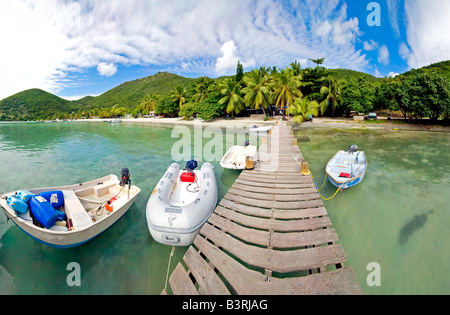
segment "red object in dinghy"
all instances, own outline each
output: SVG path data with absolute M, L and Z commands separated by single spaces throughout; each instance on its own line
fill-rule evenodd
M 182 182 L 188 182 L 192 183 L 195 182 L 195 174 L 192 172 L 183 172 L 180 176 L 181 183 Z
M 343 177 L 350 178 L 350 174 L 348 173 L 342 173 L 338 176 L 341 177 Z

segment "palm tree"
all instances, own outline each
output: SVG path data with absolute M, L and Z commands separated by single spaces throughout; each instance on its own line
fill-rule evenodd
M 188 92 L 186 88 L 181 86 L 182 85 L 177 85 L 174 90 L 170 94 L 172 102 L 177 103 L 181 110 L 181 106 L 185 103 L 187 98 L 188 98 Z
M 299 124 L 308 119 L 309 116 L 318 116 L 319 112 L 319 103 L 315 101 L 310 101 L 307 96 L 303 98 L 297 98 L 294 103 L 294 104 L 290 106 L 290 111 L 294 116 L 293 121 Z
M 295 99 L 303 96 L 299 89 L 301 82 L 299 76 L 293 76 L 288 69 L 284 69 L 274 75 L 274 81 L 272 85 L 273 90 L 271 96 L 271 102 L 275 104 L 275 108 L 283 110 L 288 105 L 294 104 Z
M 209 89 L 213 81 L 206 77 L 202 77 L 197 80 L 197 82 L 194 87 L 194 93 L 193 97 L 195 102 L 199 103 L 206 99 L 208 95 Z
M 324 114 L 329 104 L 331 104 L 332 110 L 332 118 L 334 118 L 334 110 L 339 106 L 342 99 L 341 92 L 342 94 L 342 86 L 341 86 L 344 81 L 343 79 L 337 81 L 337 80 L 333 78 L 328 78 L 328 86 L 322 86 L 319 92 L 323 95 L 326 95 L 326 97 L 320 104 L 321 110 L 321 114 Z
M 291 68 L 291 72 L 292 71 L 294 76 L 299 76 L 301 73 L 301 67 L 300 63 L 296 60 L 294 62 L 290 63 Z
M 221 94 L 224 96 L 220 99 L 219 104 L 221 105 L 226 104 L 226 111 L 231 114 L 234 119 L 234 113 L 238 114 L 245 109 L 245 100 L 242 98 L 239 83 L 232 78 L 228 78 L 221 86 Z
M 254 69 L 243 79 L 246 85 L 246 86 L 242 91 L 245 95 L 244 99 L 247 106 L 257 109 L 262 108 L 263 110 L 264 116 L 266 116 L 265 108 L 269 107 L 270 101 L 270 89 L 269 85 L 270 79 L 262 70 Z

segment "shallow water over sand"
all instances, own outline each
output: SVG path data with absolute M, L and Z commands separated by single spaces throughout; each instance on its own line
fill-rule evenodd
M 129 167 L 133 183 L 142 189 L 140 196 L 124 217 L 103 234 L 83 246 L 66 250 L 54 249 L 36 242 L 0 213 L 0 294 L 160 294 L 164 286 L 168 260 L 171 248 L 154 242 L 148 230 L 145 215 L 145 206 L 150 193 L 172 160 L 171 148 L 178 139 L 171 138 L 172 128 L 133 124 L 82 123 L 0 124 L 0 162 L 2 173 L 0 180 L 0 193 L 23 188 L 44 187 L 81 182 L 112 173 L 119 175 L 122 167 Z M 354 268 L 364 294 L 409 294 L 450 293 L 449 234 L 450 219 L 449 136 L 445 133 L 413 132 L 381 132 L 314 130 L 295 131 L 295 137 L 308 136 L 311 142 L 299 142 L 299 146 L 320 186 L 324 178 L 324 166 L 337 150 L 356 144 L 366 152 L 369 164 L 365 180 L 359 185 L 339 194 L 325 204 L 348 257 L 348 264 Z M 222 169 L 217 161 L 213 161 L 221 199 L 240 173 L 236 171 Z M 371 262 L 378 262 L 381 267 L 381 287 L 367 287 L 367 264 Z M 71 262 L 79 262 L 81 269 L 81 287 L 68 287 L 66 280 L 69 273 L 66 266 Z M 187 248 L 177 248 L 171 264 L 171 270 L 181 260 Z M 335 190 L 328 182 L 324 187 L 323 196 L 331 196 Z M 231 146 L 233 142 L 223 139 L 224 148 Z
M 353 267 L 364 293 L 369 294 L 450 294 L 450 248 L 448 244 L 450 240 L 450 154 L 450 137 L 448 133 L 440 133 L 404 131 L 369 131 L 302 130 L 295 133 L 296 137 L 307 136 L 311 142 L 299 142 L 300 148 L 320 186 L 323 182 L 325 165 L 337 150 L 346 149 L 352 144 L 357 144 L 365 152 L 368 159 L 368 170 L 362 183 L 346 191 L 338 193 L 336 197 L 324 203 L 327 209 L 348 257 L 348 265 Z M 367 272 L 367 265 L 371 262 L 378 262 L 381 268 L 381 287 L 369 287 L 365 281 L 371 270 Z M 323 197 L 331 196 L 336 188 L 329 183 L 325 183 Z

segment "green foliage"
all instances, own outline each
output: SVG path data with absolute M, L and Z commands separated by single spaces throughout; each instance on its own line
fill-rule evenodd
M 372 83 L 365 77 L 352 77 L 346 81 L 343 81 L 342 94 L 342 106 L 348 110 L 367 113 L 371 112 L 374 108 L 376 86 Z
M 307 119 L 314 116 L 318 116 L 319 112 L 319 106 L 318 102 L 309 100 L 307 96 L 303 98 L 297 98 L 294 103 L 294 104 L 289 107 L 289 109 L 290 113 L 294 115 L 293 121 L 299 124 L 300 124 L 304 121 L 309 120 Z
M 285 109 L 288 105 L 297 122 L 316 111 L 316 104 L 320 103 L 322 116 L 329 108 L 333 117 L 337 108 L 342 112 L 352 110 L 367 113 L 374 110 L 382 110 L 401 111 L 405 118 L 409 115 L 420 117 L 428 117 L 434 120 L 442 118 L 450 118 L 449 98 L 450 92 L 450 61 L 442 62 L 417 70 L 413 70 L 394 78 L 376 78 L 370 75 L 347 69 L 328 69 L 322 66 L 324 58 L 313 59 L 317 67 L 302 69 L 298 61 L 291 62 L 284 70 L 277 67 L 263 67 L 244 74 L 242 64 L 238 62 L 235 76 L 213 79 L 206 77 L 191 79 L 164 72 L 158 73 L 152 76 L 124 83 L 97 97 L 88 97 L 75 101 L 68 101 L 38 89 L 24 91 L 0 101 L 0 120 L 30 120 L 67 119 L 98 116 L 102 118 L 119 117 L 129 113 L 135 116 L 145 115 L 152 111 L 173 117 L 177 115 L 187 117 L 195 116 L 207 120 L 230 113 L 232 115 L 242 115 L 246 108 L 262 109 L 264 113 L 270 113 L 270 108 Z

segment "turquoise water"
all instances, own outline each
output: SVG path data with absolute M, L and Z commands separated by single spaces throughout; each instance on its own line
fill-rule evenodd
M 171 138 L 172 128 L 133 124 L 67 123 L 28 123 L 0 124 L 0 193 L 24 188 L 55 186 L 86 181 L 111 173 L 118 175 L 123 167 L 129 167 L 133 183 L 143 189 L 136 202 L 116 224 L 91 242 L 77 248 L 63 250 L 50 248 L 35 241 L 19 229 L 0 212 L 0 294 L 160 294 L 164 287 L 170 248 L 153 241 L 146 225 L 145 208 L 148 197 L 161 176 L 172 161 L 171 148 L 179 139 Z M 311 141 L 298 143 L 320 185 L 324 178 L 324 168 L 329 158 L 338 150 L 357 143 L 370 160 L 365 180 L 359 185 L 339 194 L 325 204 L 348 257 L 347 264 L 354 268 L 364 294 L 450 294 L 449 250 L 450 202 L 449 156 L 450 140 L 447 133 L 409 132 L 351 132 L 309 130 L 295 132 L 296 137 L 307 135 Z M 217 161 L 213 161 L 219 190 L 219 198 L 223 197 L 240 172 L 222 169 Z M 381 267 L 381 287 L 367 287 L 367 265 L 371 262 L 378 262 Z M 79 263 L 81 270 L 81 287 L 68 287 L 66 280 L 69 273 L 66 266 L 71 262 Z M 171 264 L 171 271 L 184 255 L 186 248 L 177 248 Z M 322 193 L 329 197 L 336 190 L 327 182 Z M 234 143 L 232 139 L 220 139 L 225 149 Z M 202 145 L 207 146 L 209 138 Z
M 123 166 L 130 169 L 132 183 L 140 187 L 142 191 L 136 202 L 118 222 L 101 235 L 85 245 L 72 249 L 61 250 L 42 245 L 17 228 L 11 221 L 7 222 L 4 213 L 0 212 L 0 294 L 160 294 L 164 286 L 169 256 L 171 247 L 154 242 L 146 226 L 145 205 L 151 192 L 172 161 L 171 148 L 178 138 L 171 139 L 172 128 L 129 124 L 112 125 L 104 123 L 66 123 L 32 123 L 0 124 L 0 164 L 2 172 L 0 183 L 0 192 L 8 192 L 22 188 L 49 187 L 82 182 L 113 173 L 119 176 Z M 217 161 L 213 162 L 221 199 L 240 173 L 222 169 Z M 81 274 L 81 287 L 71 287 L 67 285 L 66 278 L 72 270 L 67 271 L 67 265 L 71 262 L 79 262 Z M 172 259 L 171 270 L 181 260 L 187 248 L 177 248 Z M 233 143 L 224 139 L 224 148 Z M 192 145 L 192 154 L 195 149 Z
M 450 137 L 448 133 L 441 133 L 402 131 L 352 131 L 306 130 L 296 132 L 295 137 L 308 136 L 311 142 L 299 142 L 300 148 L 320 186 L 325 178 L 324 167 L 337 150 L 348 148 L 352 144 L 357 144 L 365 152 L 368 159 L 368 170 L 362 183 L 339 194 L 334 198 L 324 203 L 340 238 L 348 257 L 348 264 L 354 269 L 364 294 L 450 294 L 450 165 Z M 368 287 L 366 280 L 372 269 L 367 270 L 367 265 L 371 262 L 378 262 L 381 268 L 380 278 L 381 286 Z M 329 182 L 324 185 L 323 197 L 331 196 L 336 190 Z

